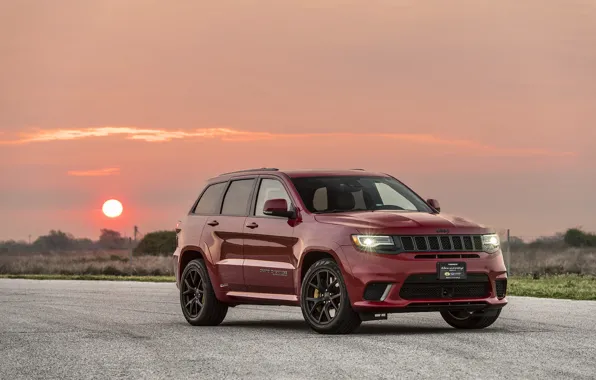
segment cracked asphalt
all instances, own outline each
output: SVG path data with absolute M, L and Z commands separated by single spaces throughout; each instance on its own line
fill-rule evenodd
M 448 326 L 437 313 L 395 314 L 385 321 L 365 322 L 355 334 L 344 336 L 324 336 L 311 331 L 306 325 L 298 308 L 255 306 L 241 306 L 231 309 L 222 325 L 215 327 L 193 327 L 186 323 L 180 311 L 177 289 L 173 283 L 8 280 L 0 278 L 0 379 L 89 379 L 93 378 L 160 379 L 285 379 L 414 378 L 495 379 L 499 378 L 534 379 L 596 379 L 596 302 L 511 297 L 499 320 L 485 331 L 458 331 Z

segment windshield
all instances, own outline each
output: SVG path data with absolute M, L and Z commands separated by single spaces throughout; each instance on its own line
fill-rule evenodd
M 434 212 L 431 208 L 420 198 L 400 182 L 388 177 L 354 176 L 330 176 L 326 177 L 307 177 L 293 178 L 292 180 L 307 209 L 314 213 L 326 213 L 354 211 L 395 210 L 409 212 Z

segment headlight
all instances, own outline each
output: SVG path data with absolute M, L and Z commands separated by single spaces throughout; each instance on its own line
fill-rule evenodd
M 371 249 L 379 247 L 385 247 L 390 248 L 395 247 L 394 241 L 391 236 L 366 235 L 352 235 L 352 238 L 356 246 L 363 249 Z
M 498 251 L 500 246 L 500 240 L 498 235 L 494 234 L 491 234 L 487 235 L 483 235 L 482 237 L 483 251 L 487 252 L 488 253 L 494 253 Z

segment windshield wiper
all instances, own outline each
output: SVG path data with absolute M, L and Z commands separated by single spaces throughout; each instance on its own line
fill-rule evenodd
M 327 210 L 315 212 L 318 214 L 335 213 L 347 212 L 364 211 L 370 211 L 372 210 L 362 209 L 353 209 L 349 210 L 341 209 L 330 209 L 332 210 Z
M 405 211 L 405 209 L 398 206 L 392 205 L 385 205 L 381 206 L 375 206 L 372 210 L 372 211 L 383 210 L 392 210 Z

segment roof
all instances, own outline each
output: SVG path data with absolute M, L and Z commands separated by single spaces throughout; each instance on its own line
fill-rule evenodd
M 220 178 L 226 176 L 249 174 L 261 174 L 282 173 L 287 175 L 292 178 L 304 177 L 325 176 L 388 176 L 384 173 L 373 172 L 362 169 L 291 169 L 285 170 L 274 168 L 255 168 L 253 169 L 247 169 L 223 173 L 215 178 Z

